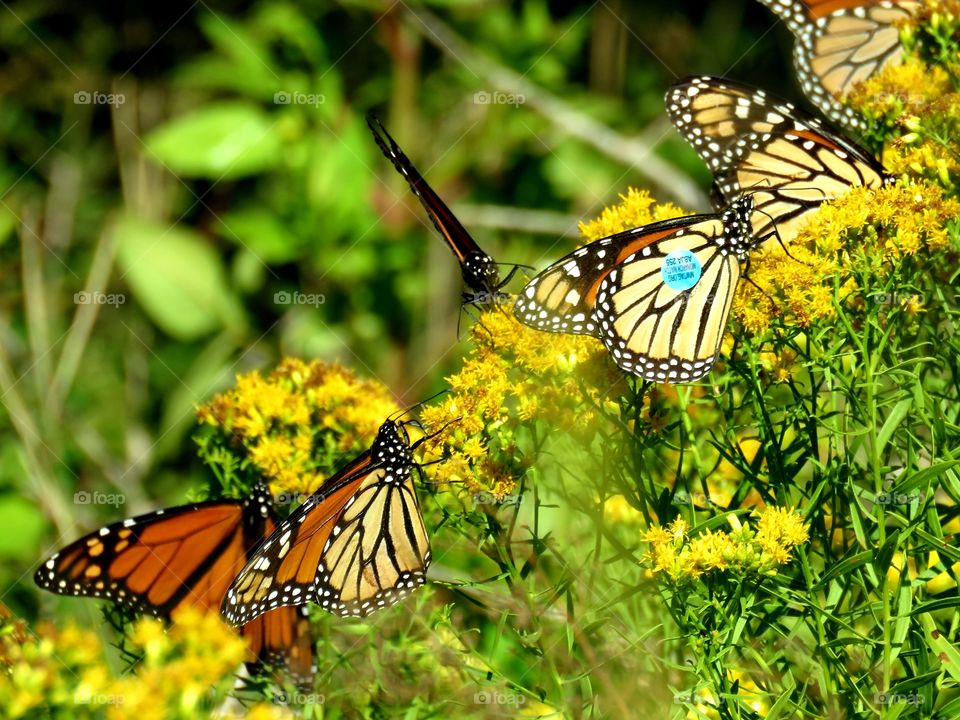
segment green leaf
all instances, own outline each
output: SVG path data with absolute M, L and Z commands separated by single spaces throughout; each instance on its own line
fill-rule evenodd
M 942 667 L 955 682 L 960 681 L 960 652 L 955 648 L 946 635 L 937 628 L 933 618 L 930 614 L 919 615 L 920 623 L 924 630 L 923 637 L 925 643 L 929 649 L 939 660 Z
M 146 142 L 149 152 L 161 163 L 173 172 L 183 176 L 208 178 L 218 180 L 259 173 L 274 166 L 280 158 L 281 140 L 273 119 L 256 105 L 234 102 L 213 104 L 173 120 L 150 133 Z
M 0 527 L 4 528 L 0 536 L 0 557 L 16 559 L 35 559 L 46 524 L 45 518 L 36 505 L 19 495 L 2 495 L 0 499 Z
M 893 629 L 892 646 L 889 662 L 893 662 L 899 654 L 905 640 L 911 624 L 912 590 L 909 585 L 903 585 L 899 591 L 899 598 L 896 616 L 896 621 Z
M 928 480 L 932 480 L 939 475 L 956 466 L 960 461 L 954 460 L 950 460 L 932 465 L 909 475 L 908 478 L 897 484 L 895 489 L 899 493 L 907 493 L 926 484 Z
M 115 230 L 118 248 L 118 262 L 135 298 L 154 322 L 169 335 L 180 340 L 195 340 L 221 328 L 227 328 L 239 336 L 245 329 L 245 318 L 241 305 L 227 283 L 226 276 L 220 257 L 200 236 L 183 228 L 167 227 L 129 216 L 119 222 Z
M 888 443 L 893 433 L 896 429 L 903 421 L 913 404 L 913 397 L 907 397 L 896 404 L 884 423 L 877 436 L 877 451 L 882 452 Z

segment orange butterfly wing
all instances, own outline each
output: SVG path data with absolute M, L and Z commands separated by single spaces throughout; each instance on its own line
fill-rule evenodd
M 243 624 L 274 608 L 312 602 L 337 615 L 361 617 L 392 604 L 423 584 L 431 553 L 412 480 L 412 451 L 404 431 L 393 421 L 384 422 L 372 447 L 328 481 L 288 517 L 254 553 L 229 590 L 222 606 L 223 616 L 234 625 Z
M 35 582 L 41 588 L 59 594 L 107 599 L 131 610 L 171 619 L 188 607 L 217 612 L 229 586 L 246 563 L 249 551 L 276 526 L 266 489 L 259 485 L 246 501 L 227 500 L 206 502 L 166 509 L 110 524 L 73 542 L 49 558 L 35 573 Z M 286 665 L 297 679 L 312 677 L 313 652 L 308 627 L 292 607 L 290 611 L 267 617 L 255 626 L 243 628 L 242 634 L 250 640 L 255 661 Z

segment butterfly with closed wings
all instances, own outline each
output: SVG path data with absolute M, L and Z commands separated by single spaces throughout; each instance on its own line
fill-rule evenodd
M 335 615 L 361 617 L 394 604 L 423 584 L 430 561 L 430 548 L 413 483 L 413 450 L 431 436 L 423 437 L 411 446 L 405 424 L 388 419 L 381 427 L 371 447 L 328 480 L 299 507 L 255 550 L 225 595 L 222 607 L 223 616 L 233 625 L 244 624 L 278 608 L 312 602 Z
M 463 305 L 498 304 L 507 298 L 501 291 L 512 279 L 519 267 L 515 265 L 502 280 L 497 262 L 480 247 L 448 207 L 431 187 L 379 121 L 374 116 L 368 116 L 367 123 L 379 148 L 409 184 L 411 190 L 420 201 L 434 225 L 454 254 L 460 265 L 465 291 L 462 298 Z
M 693 382 L 708 373 L 715 363 L 733 299 L 749 251 L 762 239 L 752 235 L 750 220 L 754 208 L 751 195 L 736 199 L 723 213 L 674 218 L 612 235 L 584 246 L 542 271 L 522 290 L 514 306 L 514 315 L 522 322 L 542 331 L 592 335 L 600 339 L 621 369 L 651 382 Z
M 769 237 L 775 228 L 782 244 L 787 248 L 799 229 L 824 202 L 838 198 L 857 186 L 877 188 L 889 180 L 882 167 L 869 152 L 809 114 L 760 90 L 720 78 L 705 76 L 684 79 L 672 85 L 666 95 L 666 111 L 680 133 L 693 147 L 713 173 L 715 202 L 719 209 L 749 192 L 754 200 L 753 226 L 756 237 Z
M 826 117 L 853 130 L 864 129 L 863 118 L 839 101 L 857 85 L 875 75 L 887 66 L 900 63 L 902 54 L 899 25 L 910 19 L 923 5 L 917 0 L 759 0 L 767 7 L 783 19 L 795 37 L 794 64 L 803 91 Z
M 275 529 L 279 521 L 273 509 L 268 489 L 260 482 L 244 500 L 221 499 L 164 509 L 108 525 L 71 543 L 45 561 L 35 573 L 35 583 L 41 588 L 61 595 L 90 597 L 108 600 L 130 610 L 170 619 L 189 606 L 217 613 L 228 588 L 256 546 Z M 314 653 L 308 618 L 303 607 L 285 607 L 245 624 L 240 633 L 249 643 L 254 661 L 248 664 L 253 671 L 261 664 L 283 666 L 300 686 L 311 687 L 314 674 Z

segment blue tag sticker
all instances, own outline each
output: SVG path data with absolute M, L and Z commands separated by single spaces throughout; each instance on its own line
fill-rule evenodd
M 693 288 L 699 280 L 702 274 L 702 268 L 700 262 L 692 252 L 686 249 L 679 249 L 668 254 L 664 260 L 661 269 L 662 276 L 666 285 L 675 291 L 684 291 Z

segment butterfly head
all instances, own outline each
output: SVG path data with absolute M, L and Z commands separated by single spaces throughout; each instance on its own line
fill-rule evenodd
M 499 268 L 491 256 L 480 252 L 475 252 L 466 256 L 462 265 L 462 272 L 465 285 L 472 290 L 492 293 L 499 287 Z

